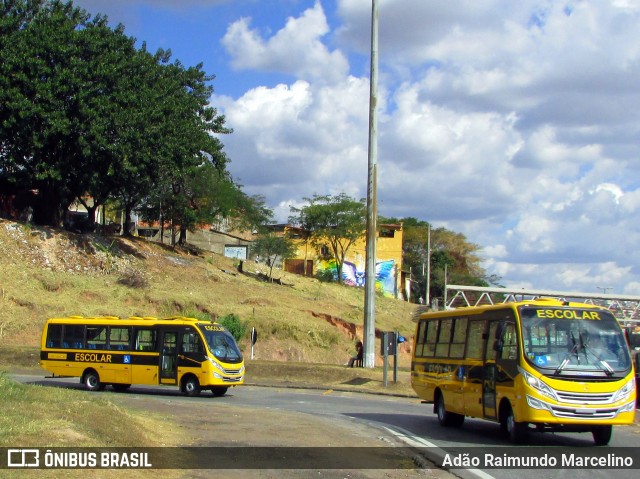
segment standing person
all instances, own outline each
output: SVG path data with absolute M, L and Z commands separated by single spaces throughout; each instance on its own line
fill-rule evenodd
M 362 366 L 363 356 L 363 345 L 362 341 L 358 340 L 356 344 L 356 355 L 350 358 L 348 363 L 347 364 L 348 367 L 360 366 L 361 367 Z

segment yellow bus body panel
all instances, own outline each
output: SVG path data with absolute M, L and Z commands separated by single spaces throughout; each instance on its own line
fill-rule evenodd
M 552 377 L 540 375 L 523 360 L 522 341 L 519 341 L 519 367 L 541 380 L 555 391 L 574 400 L 569 401 L 553 400 L 527 384 L 522 374 L 516 373 L 512 386 L 495 385 L 495 416 L 487 415 L 483 403 L 483 381 L 458 376 L 459 368 L 483 368 L 483 359 L 427 357 L 418 356 L 416 343 L 412 349 L 411 385 L 419 398 L 428 403 L 434 403 L 436 391 L 442 395 L 448 412 L 495 421 L 499 420 L 497 412 L 503 400 L 508 400 L 513 410 L 515 421 L 544 425 L 577 425 L 584 426 L 633 424 L 635 419 L 636 388 L 624 399 L 614 402 L 603 400 L 599 403 L 593 399 L 594 394 L 612 398 L 615 393 L 635 378 L 633 368 L 625 377 L 615 381 L 587 380 L 581 381 L 557 379 Z M 471 318 L 485 311 L 511 309 L 515 312 L 520 303 L 511 303 L 507 305 L 461 308 L 453 310 L 425 313 L 418 318 L 415 336 L 417 342 L 421 319 L 445 319 L 465 316 Z M 560 301 L 544 300 L 539 303 L 527 300 L 526 305 L 563 306 Z M 530 407 L 527 396 L 534 399 L 549 409 Z M 593 308 L 592 305 L 570 304 L 577 307 Z M 627 412 L 619 412 L 626 405 Z
M 192 318 L 172 318 L 168 319 L 144 318 L 136 318 L 122 319 L 114 317 L 91 318 L 77 317 L 68 318 L 51 318 L 45 324 L 41 339 L 40 367 L 54 375 L 65 377 L 81 377 L 90 369 L 97 371 L 101 383 L 130 385 L 134 384 L 145 385 L 180 385 L 185 375 L 193 374 L 198 380 L 201 388 L 205 389 L 218 386 L 231 387 L 244 384 L 244 360 L 237 363 L 226 363 L 214 358 L 206 345 L 204 353 L 207 357 L 202 361 L 190 360 L 179 354 L 180 359 L 193 362 L 192 366 L 178 365 L 175 377 L 161 378 L 160 363 L 161 354 L 157 351 L 89 349 L 52 347 L 47 344 L 47 328 L 49 324 L 94 325 L 104 326 L 139 327 L 163 326 L 177 329 L 192 326 L 195 331 L 200 331 L 194 327 L 202 321 Z M 133 361 L 123 363 L 123 356 L 131 358 L 135 355 L 143 364 L 137 364 Z M 214 366 L 214 362 L 221 367 Z

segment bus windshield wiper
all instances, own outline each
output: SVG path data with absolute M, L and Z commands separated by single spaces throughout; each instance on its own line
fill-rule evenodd
M 596 354 L 594 349 L 587 345 L 584 346 L 585 352 L 585 357 L 589 352 L 596 360 L 596 365 L 598 366 L 609 376 L 613 375 L 615 372 L 613 368 L 603 359 L 597 354 Z
M 578 352 L 579 344 L 576 340 L 572 331 L 571 333 L 571 339 L 573 344 L 572 348 L 565 356 L 555 371 L 553 375 L 558 375 L 565 368 L 569 362 L 572 355 L 576 355 L 579 364 L 579 357 Z M 580 342 L 581 344 L 581 337 Z

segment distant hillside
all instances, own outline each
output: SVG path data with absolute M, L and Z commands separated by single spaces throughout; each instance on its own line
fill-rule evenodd
M 117 236 L 82 235 L 4 220 L 0 220 L 0 336 L 4 344 L 38 346 L 44 319 L 54 316 L 80 315 L 151 316 L 187 315 L 202 312 L 218 317 L 233 313 L 257 329 L 259 340 L 255 348 L 255 359 L 286 360 L 340 364 L 352 353 L 355 339 L 362 337 L 363 309 L 363 290 L 319 281 L 278 271 L 273 276 L 282 280 L 282 285 L 262 281 L 257 274 L 265 267 L 249 262 L 244 264 L 244 274 L 239 273 L 234 260 L 208 252 L 174 249 L 139 238 L 128 239 Z M 398 330 L 406 337 L 413 336 L 413 325 L 410 318 L 415 305 L 379 296 L 376 300 L 376 329 L 384 331 Z M 399 364 L 408 366 L 409 358 L 407 343 Z M 248 345 L 245 339 L 240 346 L 248 353 Z

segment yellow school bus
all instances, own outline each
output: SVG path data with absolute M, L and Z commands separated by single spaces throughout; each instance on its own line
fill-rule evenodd
M 48 319 L 44 326 L 41 342 L 40 366 L 57 377 L 78 377 L 86 389 L 93 391 L 102 390 L 108 384 L 118 391 L 126 390 L 133 384 L 178 386 L 183 393 L 189 396 L 198 395 L 202 389 L 209 389 L 215 397 L 224 395 L 230 387 L 243 384 L 245 370 L 243 356 L 231 334 L 221 324 L 184 317 L 175 317 L 162 319 L 134 317 L 123 319 L 115 317 L 69 317 Z
M 514 442 L 525 442 L 531 428 L 540 431 L 591 432 L 596 445 L 605 445 L 610 441 L 613 425 L 633 424 L 635 412 L 635 381 L 633 367 L 625 337 L 617 320 L 608 310 L 589 305 L 552 300 L 538 300 L 424 313 L 418 317 L 412 361 L 412 387 L 425 402 L 432 403 L 440 424 L 444 426 L 462 426 L 465 416 L 485 419 L 499 423 L 502 430 Z

